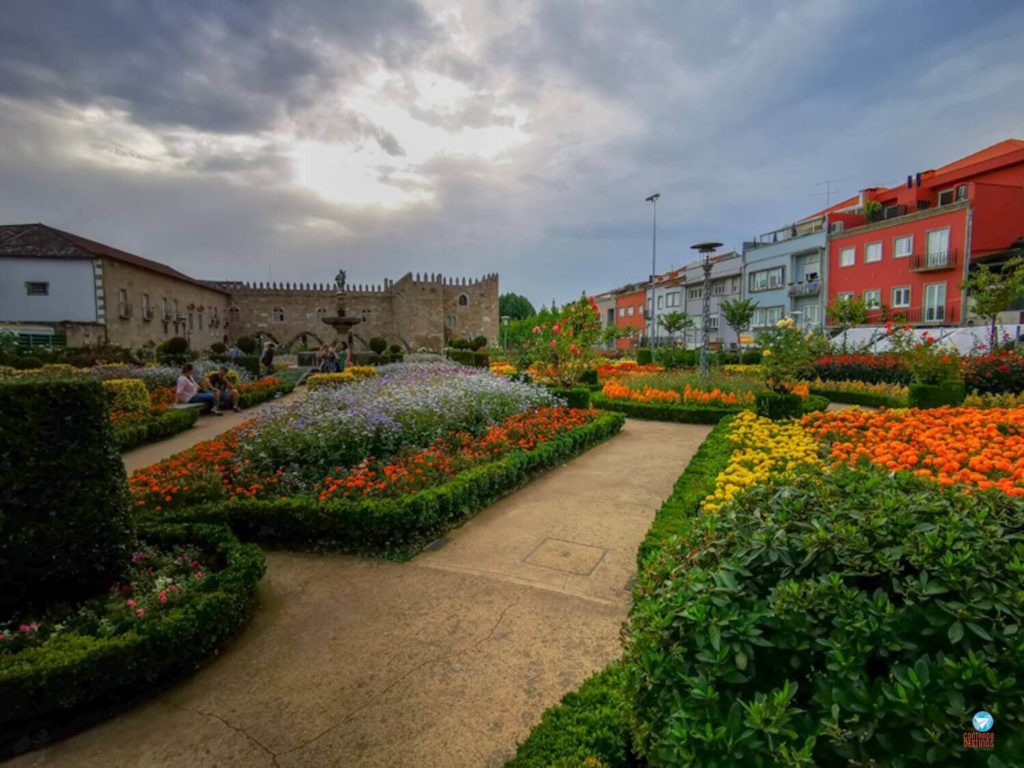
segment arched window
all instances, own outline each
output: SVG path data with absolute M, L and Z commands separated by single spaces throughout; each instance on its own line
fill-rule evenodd
M 228 312 L 229 316 L 229 321 L 233 323 L 237 322 L 239 320 L 240 310 L 238 306 L 233 306 L 230 307 Z
M 371 317 L 371 309 L 361 309 L 361 320 L 364 322 L 368 322 Z
M 279 322 L 284 322 L 284 309 L 280 307 L 275 307 L 272 311 L 274 321 Z
M 464 293 L 459 295 L 458 300 L 458 306 L 463 307 L 469 307 L 469 299 L 468 295 Z
M 327 314 L 327 310 L 324 308 L 318 308 L 316 311 L 316 316 L 318 320 L 322 320 Z

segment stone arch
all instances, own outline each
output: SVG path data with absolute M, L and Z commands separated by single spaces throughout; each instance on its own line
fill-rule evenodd
M 304 340 L 312 339 L 316 341 L 318 345 L 323 346 L 326 342 L 317 334 L 311 331 L 303 331 L 296 334 L 285 344 L 281 346 L 282 351 L 291 351 L 297 343 Z
M 463 292 L 464 293 L 460 293 L 457 299 L 457 305 L 461 308 L 465 308 L 469 307 L 470 303 L 469 297 L 467 293 Z

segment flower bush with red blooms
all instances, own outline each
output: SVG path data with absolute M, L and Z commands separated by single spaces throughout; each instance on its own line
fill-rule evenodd
M 1011 351 L 968 358 L 964 359 L 964 377 L 966 390 L 995 394 L 1010 393 L 1014 394 L 1024 392 L 1024 357 Z
M 440 439 L 427 449 L 401 454 L 385 462 L 372 457 L 349 469 L 339 467 L 317 488 L 320 501 L 325 501 L 335 496 L 387 498 L 420 491 L 448 480 L 463 471 L 497 460 L 515 450 L 529 451 L 558 435 L 587 424 L 596 417 L 596 411 L 556 407 L 538 409 L 511 417 L 491 428 L 481 437 L 463 431 Z
M 813 364 L 813 375 L 823 380 L 841 381 L 854 380 L 872 383 L 888 383 L 906 385 L 910 383 L 910 374 L 903 359 L 896 355 L 847 354 L 849 355 L 827 355 L 818 357 Z
M 243 466 L 237 459 L 238 444 L 244 425 L 211 440 L 202 442 L 187 450 L 156 464 L 136 471 L 128 479 L 129 489 L 136 505 L 141 508 L 159 510 L 174 506 L 193 504 L 235 496 L 250 496 L 263 489 L 240 486 Z
M 282 385 L 283 381 L 279 377 L 273 376 L 265 376 L 252 383 L 242 383 L 237 387 L 240 393 L 245 394 L 264 394 Z
M 582 296 L 579 300 L 566 304 L 556 321 L 534 325 L 530 347 L 533 359 L 549 368 L 556 383 L 563 387 L 572 387 L 577 383 L 584 372 L 592 367 L 596 356 L 595 347 L 601 336 L 600 311 L 592 299 Z
M 107 593 L 73 606 L 63 605 L 51 606 L 43 615 L 19 617 L 10 623 L 0 626 L 0 657 L 42 644 L 63 634 L 109 637 L 131 630 L 139 621 L 173 605 L 204 578 L 204 563 L 200 561 L 199 551 L 191 548 L 179 548 L 163 551 L 142 545 L 134 554 L 122 580 L 111 585 Z
M 886 336 L 891 350 L 903 360 L 904 366 L 909 374 L 911 383 L 930 385 L 936 385 L 961 379 L 962 374 L 961 360 L 958 351 L 954 348 L 944 346 L 928 332 L 919 337 L 909 326 L 895 327 L 891 321 L 886 323 Z

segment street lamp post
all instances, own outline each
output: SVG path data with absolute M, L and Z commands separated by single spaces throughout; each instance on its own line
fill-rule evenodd
M 710 361 L 709 356 L 711 310 L 710 306 L 712 258 L 714 251 L 723 244 L 719 242 L 704 242 L 690 246 L 701 254 L 703 273 L 703 293 L 701 347 L 700 358 L 700 370 L 703 375 L 709 374 Z
M 657 202 L 660 197 L 660 193 L 655 193 L 645 199 L 646 202 L 652 203 L 653 209 L 652 242 L 651 294 L 650 307 L 650 317 L 649 346 L 653 349 L 654 345 L 656 304 L 655 302 L 656 280 L 656 210 Z
M 504 341 L 503 348 L 507 350 L 508 348 L 508 336 L 509 326 L 511 318 L 507 315 L 505 315 L 500 317 L 500 323 L 504 332 Z

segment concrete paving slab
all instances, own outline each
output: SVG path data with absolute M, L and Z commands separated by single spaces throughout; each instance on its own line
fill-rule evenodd
M 502 766 L 547 707 L 620 654 L 619 631 L 628 609 L 628 583 L 634 572 L 635 550 L 660 504 L 709 428 L 629 420 L 622 434 L 502 500 L 447 536 L 448 544 L 402 565 L 347 556 L 270 552 L 257 615 L 243 634 L 197 674 L 148 703 L 49 748 L 12 760 L 14 768 L 33 766 L 188 766 L 192 768 L 362 766 L 435 768 Z M 615 483 L 636 490 L 633 497 L 609 493 Z M 551 568 L 569 550 L 572 569 Z M 525 562 L 540 547 L 540 564 Z M 592 549 L 605 553 L 594 564 Z

